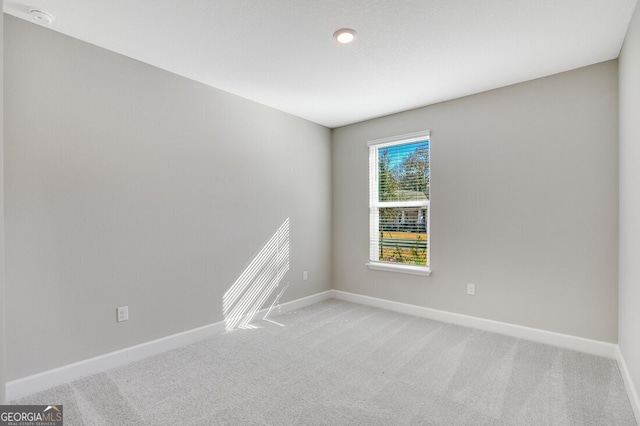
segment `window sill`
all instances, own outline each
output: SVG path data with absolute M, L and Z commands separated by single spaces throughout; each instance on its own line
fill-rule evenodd
M 410 274 L 416 275 L 429 276 L 431 275 L 431 271 L 428 267 L 420 266 L 409 265 L 389 263 L 377 262 L 370 262 L 366 264 L 369 269 Z

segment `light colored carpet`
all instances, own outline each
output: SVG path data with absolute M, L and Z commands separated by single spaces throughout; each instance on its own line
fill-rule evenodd
M 401 425 L 636 425 L 617 365 L 612 360 L 475 330 L 335 300 L 331 300 L 271 318 L 282 325 L 266 321 L 254 323 L 258 328 L 234 331 L 61 386 L 15 401 L 22 404 L 64 404 L 65 425 L 206 425 L 213 424 L 246 425 Z

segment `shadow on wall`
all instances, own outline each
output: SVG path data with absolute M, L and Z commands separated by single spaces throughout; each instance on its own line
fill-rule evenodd
M 223 312 L 226 330 L 256 328 L 251 323 L 261 310 L 262 307 L 279 286 L 281 281 L 289 269 L 289 219 L 288 217 L 256 255 L 230 288 L 226 291 L 223 297 Z M 272 310 L 278 303 L 280 298 L 287 288 L 288 284 L 280 291 L 262 319 L 266 319 Z

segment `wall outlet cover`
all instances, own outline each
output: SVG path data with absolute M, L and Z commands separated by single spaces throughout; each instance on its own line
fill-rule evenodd
M 123 306 L 125 307 L 121 307 L 117 308 L 117 322 L 121 322 L 126 321 L 129 319 L 128 312 L 128 306 Z
M 469 283 L 468 285 L 467 283 L 467 294 L 470 295 L 475 295 L 475 284 L 473 284 Z

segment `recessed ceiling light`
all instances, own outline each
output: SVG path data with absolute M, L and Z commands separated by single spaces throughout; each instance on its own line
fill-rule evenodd
M 333 35 L 333 36 L 337 41 L 339 43 L 344 44 L 348 44 L 354 41 L 354 40 L 356 36 L 356 31 L 352 29 L 348 28 L 344 28 L 336 31 Z
M 49 25 L 53 22 L 55 18 L 51 15 L 47 13 L 37 9 L 32 9 L 31 8 L 30 13 L 34 20 L 42 24 Z

